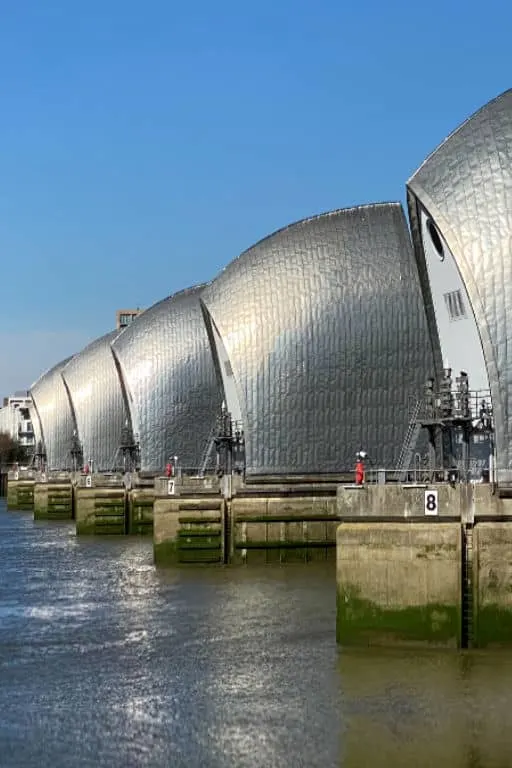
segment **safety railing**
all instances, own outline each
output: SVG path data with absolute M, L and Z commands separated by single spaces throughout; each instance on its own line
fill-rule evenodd
M 430 397 L 425 396 L 419 399 L 411 396 L 408 403 L 409 414 L 416 410 L 415 416 L 419 421 L 426 422 L 440 419 L 469 417 L 476 421 L 486 416 L 490 419 L 492 418 L 492 408 L 490 390 L 470 390 L 464 393 L 453 386 L 450 390 L 432 392 Z
M 448 482 L 449 478 L 449 470 L 442 468 L 426 468 L 423 466 L 414 466 L 407 470 L 392 468 L 375 468 L 367 469 L 365 473 L 365 484 L 422 484 L 436 482 Z

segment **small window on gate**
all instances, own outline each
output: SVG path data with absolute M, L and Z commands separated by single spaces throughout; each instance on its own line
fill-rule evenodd
M 463 297 L 461 292 L 458 288 L 458 290 L 450 292 L 444 294 L 444 297 L 450 321 L 456 321 L 467 317 Z

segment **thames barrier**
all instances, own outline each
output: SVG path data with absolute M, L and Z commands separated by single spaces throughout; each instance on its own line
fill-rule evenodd
M 337 641 L 342 645 L 417 645 L 467 648 L 512 645 L 512 424 L 512 363 L 509 357 L 512 182 L 512 91 L 507 91 L 466 120 L 427 158 L 407 182 L 408 220 L 400 203 L 377 203 L 328 212 L 284 227 L 237 256 L 212 281 L 169 296 L 41 375 L 28 392 L 36 445 L 29 462 L 9 469 L 7 496 L 9 509 L 32 509 L 36 520 L 75 520 L 77 535 L 152 535 L 155 564 L 167 567 L 332 561 L 337 583 Z

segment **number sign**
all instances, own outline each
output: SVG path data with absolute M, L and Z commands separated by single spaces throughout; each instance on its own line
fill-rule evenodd
M 173 480 L 168 480 L 168 495 L 174 495 L 175 493 L 175 481 Z
M 426 490 L 424 496 L 424 512 L 426 516 L 438 516 L 438 490 Z

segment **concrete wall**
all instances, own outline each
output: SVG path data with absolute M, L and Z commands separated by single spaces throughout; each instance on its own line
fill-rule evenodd
M 34 519 L 59 520 L 69 520 L 73 519 L 73 485 L 69 482 L 36 482 L 34 488 Z
M 155 496 L 154 489 L 152 488 L 135 488 L 127 492 L 127 533 L 139 535 L 152 535 L 153 531 L 153 508 Z
M 225 549 L 226 538 L 225 533 L 225 515 L 226 503 L 220 495 L 213 496 L 203 493 L 194 498 L 166 497 L 156 497 L 153 508 L 154 554 L 155 564 L 162 566 L 173 566 L 183 564 L 223 564 L 226 556 Z
M 473 628 L 475 645 L 479 647 L 506 645 L 512 645 L 512 522 L 484 522 L 476 525 L 474 531 L 474 613 Z
M 226 478 L 219 478 L 214 475 L 210 475 L 203 477 L 195 477 L 184 475 L 179 476 L 174 476 L 170 478 L 162 476 L 154 478 L 154 489 L 157 496 L 167 496 L 167 488 L 169 480 L 173 481 L 175 489 L 174 495 L 187 495 L 187 493 L 209 493 L 213 495 L 221 492 L 222 481 Z
M 500 498 L 499 493 L 494 493 L 491 484 L 476 484 L 468 486 L 469 491 L 473 494 L 475 514 L 477 518 L 506 516 L 512 516 L 512 498 Z M 462 494 L 464 486 L 460 486 Z
M 13 510 L 32 510 L 34 505 L 34 481 L 30 479 L 13 480 L 9 474 L 7 489 L 7 508 Z
M 447 484 L 405 485 L 396 484 L 356 486 L 340 485 L 337 490 L 337 511 L 340 519 L 374 518 L 425 518 L 425 494 L 430 490 L 437 491 L 438 503 L 438 518 L 455 518 L 470 522 L 477 518 L 512 515 L 512 499 L 505 499 L 494 493 L 491 484 L 458 484 L 453 487 Z
M 337 512 L 342 524 L 338 532 L 338 638 L 340 642 L 400 644 L 410 642 L 415 632 L 426 643 L 439 642 L 454 643 L 456 610 L 459 616 L 458 643 L 463 638 L 472 648 L 492 645 L 512 645 L 512 518 L 512 498 L 500 498 L 490 484 L 459 485 L 452 487 L 444 484 L 418 487 L 397 485 L 367 486 L 362 488 L 340 487 L 337 493 Z M 437 490 L 438 514 L 433 517 L 425 515 L 425 494 Z M 457 549 L 450 549 L 443 526 L 449 524 L 458 539 Z M 405 526 L 402 533 L 391 526 Z
M 337 533 L 337 641 L 344 644 L 381 645 L 405 645 L 432 644 L 455 647 L 459 644 L 461 623 L 461 526 L 456 523 L 391 523 L 361 522 L 340 524 Z
M 134 534 L 139 535 L 151 535 L 153 531 L 153 507 L 155 494 L 152 482 L 143 481 L 135 474 L 123 476 L 121 474 L 81 476 L 77 479 L 77 485 L 75 489 L 75 513 L 77 534 L 114 535 Z
M 126 496 L 124 487 L 98 488 L 75 487 L 75 509 L 76 529 L 77 535 L 98 534 L 112 534 L 121 535 L 126 533 Z
M 198 479 L 192 484 L 189 480 L 175 481 L 172 496 L 168 495 L 168 478 L 155 479 L 154 528 L 155 562 L 160 565 L 191 561 L 194 541 L 199 545 L 204 535 L 202 561 L 238 563 L 289 562 L 335 559 L 337 519 L 335 485 L 330 486 L 308 483 L 289 485 L 278 483 L 243 485 L 241 478 L 225 476 L 219 482 L 217 478 Z M 213 533 L 221 538 L 218 544 L 223 555 L 212 552 L 217 545 L 212 538 Z M 195 527 L 194 540 L 188 542 L 185 553 L 185 539 L 189 537 L 190 526 Z M 206 550 L 213 547 L 209 556 Z
M 425 486 L 409 486 L 396 484 L 377 484 L 362 486 L 339 486 L 337 492 L 337 510 L 340 517 L 345 518 L 366 518 L 375 517 L 392 518 L 425 517 L 424 504 L 425 493 L 428 489 L 437 490 L 438 498 L 438 517 L 461 517 L 461 501 L 460 485 L 453 488 L 448 484 Z
M 236 496 L 231 501 L 228 508 L 230 524 L 230 562 L 236 563 L 303 562 L 335 558 L 336 532 L 338 525 L 336 510 L 336 497 L 326 497 L 311 496 L 307 497 L 283 496 L 262 497 Z

